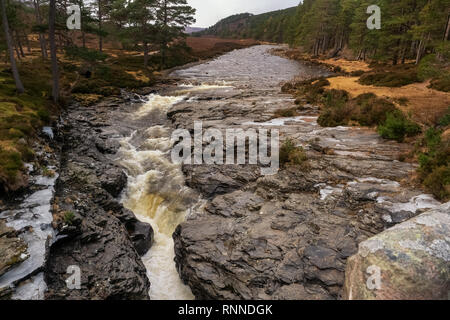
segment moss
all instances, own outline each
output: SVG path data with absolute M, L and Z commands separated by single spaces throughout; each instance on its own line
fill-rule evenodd
M 57 109 L 48 98 L 50 96 L 51 84 L 51 79 L 49 62 L 38 58 L 31 61 L 22 61 L 19 65 L 19 71 L 26 90 L 24 94 L 17 94 L 10 70 L 6 69 L 0 71 L 0 78 L 2 82 L 0 90 L 0 189 L 6 190 L 10 190 L 9 186 L 14 185 L 19 173 L 24 169 L 23 165 L 23 161 L 30 161 L 34 159 L 34 153 L 28 144 L 33 138 L 42 125 L 51 121 L 51 114 L 56 114 Z M 37 73 L 40 77 L 35 77 Z
M 15 151 L 6 150 L 0 147 L 0 182 L 4 184 L 14 184 L 17 174 L 23 167 L 22 157 L 20 153 L 14 150 Z

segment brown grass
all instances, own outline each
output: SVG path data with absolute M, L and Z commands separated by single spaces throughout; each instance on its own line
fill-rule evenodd
M 363 85 L 358 83 L 358 77 L 347 77 L 341 76 L 339 77 L 329 78 L 330 85 L 325 88 L 330 89 L 344 90 L 348 92 L 352 98 L 361 94 L 370 92 L 375 94 L 380 97 L 384 97 L 390 99 L 398 108 L 407 113 L 411 112 L 414 120 L 424 124 L 430 124 L 434 123 L 436 119 L 442 116 L 450 105 L 450 93 L 443 92 L 427 88 L 430 82 L 416 83 L 397 88 L 383 87 Z M 397 101 L 402 98 L 408 98 L 406 105 L 400 105 Z
M 210 50 L 216 48 L 220 45 L 225 43 L 241 45 L 242 46 L 249 46 L 258 44 L 260 42 L 250 39 L 244 39 L 240 40 L 232 39 L 225 39 L 210 37 L 188 37 L 186 40 L 187 45 L 192 48 L 194 52 L 201 52 Z
M 327 59 L 323 60 L 317 60 L 320 62 L 334 66 L 336 66 L 340 67 L 343 71 L 347 72 L 362 71 L 369 71 L 371 70 L 368 64 L 368 63 L 361 61 L 353 61 L 342 59 Z

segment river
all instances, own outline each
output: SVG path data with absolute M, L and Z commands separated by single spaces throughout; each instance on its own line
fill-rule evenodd
M 396 161 L 399 154 L 407 150 L 407 145 L 383 141 L 373 130 L 347 127 L 321 128 L 317 123 L 318 108 L 305 104 L 301 116 L 271 119 L 276 109 L 294 107 L 294 98 L 280 91 L 283 82 L 299 77 L 325 75 L 327 71 L 269 54 L 270 46 L 257 46 L 231 52 L 211 61 L 176 71 L 170 75 L 177 79 L 177 84 L 165 89 L 163 93 L 151 94 L 146 102 L 137 105 L 125 121 L 136 129 L 131 135 L 122 139 L 117 162 L 127 170 L 128 186 L 122 197 L 122 203 L 142 220 L 151 224 L 155 233 L 154 245 L 143 258 L 151 284 L 150 299 L 192 299 L 196 297 L 243 298 L 264 298 L 283 297 L 284 284 L 279 282 L 300 283 L 315 294 L 336 296 L 342 270 L 342 265 L 332 266 L 339 274 L 327 275 L 331 287 L 311 285 L 302 277 L 292 281 L 272 279 L 286 275 L 274 276 L 269 270 L 276 268 L 286 268 L 295 264 L 284 262 L 294 244 L 285 239 L 301 236 L 290 234 L 285 227 L 273 227 L 274 219 L 279 222 L 285 218 L 273 218 L 268 214 L 281 209 L 285 213 L 296 203 L 313 212 L 308 217 L 322 230 L 319 236 L 315 235 L 314 242 L 332 242 L 342 230 L 354 223 L 358 223 L 347 249 L 353 252 L 358 242 L 377 232 L 397 218 L 397 213 L 435 207 L 440 203 L 420 191 L 403 187 L 401 183 L 414 169 L 413 165 Z M 170 138 L 174 128 L 193 128 L 193 121 L 202 121 L 204 128 L 278 128 L 281 133 L 281 139 L 292 138 L 307 151 L 312 171 L 299 177 L 297 171 L 288 176 L 284 171 L 273 177 L 261 177 L 251 168 L 235 166 L 211 166 L 183 167 L 170 161 L 170 153 L 173 143 Z M 236 199 L 261 201 L 260 216 L 245 220 L 246 215 L 218 214 L 220 210 L 239 210 L 239 200 L 222 199 L 223 195 L 236 193 Z M 252 257 L 252 250 L 260 250 L 254 239 L 264 240 L 265 246 L 272 243 L 280 252 L 277 257 L 260 253 Z M 228 240 L 220 236 L 220 227 L 234 223 L 229 237 L 243 243 L 230 249 Z M 370 200 L 370 204 L 335 205 L 348 200 L 348 194 L 352 192 Z M 178 237 L 178 271 L 174 260 L 175 256 L 173 234 L 177 226 L 185 221 L 182 232 Z M 352 213 L 369 207 L 382 212 L 374 219 L 371 212 L 358 218 Z M 273 259 L 272 267 L 262 268 L 258 259 Z M 212 210 L 203 209 L 216 201 L 222 201 L 214 206 L 218 211 L 210 217 Z M 241 262 L 237 263 L 226 251 L 226 247 L 238 255 Z M 332 219 L 316 216 L 319 212 L 331 213 Z M 255 284 L 247 279 L 265 278 L 263 283 Z M 235 227 L 255 222 L 253 229 Z M 180 279 L 180 275 L 192 287 L 196 287 L 195 293 Z M 335 222 L 337 212 L 346 218 Z M 256 249 L 250 249 L 243 244 L 250 242 Z M 308 277 L 326 277 L 319 272 Z M 270 178 L 276 187 L 268 187 Z M 274 232 L 266 229 L 271 222 Z M 357 202 L 357 196 L 351 196 L 352 201 Z M 211 231 L 212 226 L 218 226 L 217 231 Z M 216 237 L 208 232 L 218 232 Z

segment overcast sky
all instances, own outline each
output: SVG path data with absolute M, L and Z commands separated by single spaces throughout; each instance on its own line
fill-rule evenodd
M 283 9 L 295 6 L 299 4 L 301 0 L 188 0 L 189 5 L 197 9 L 196 16 L 197 22 L 192 26 L 199 27 L 208 27 L 215 24 L 219 20 L 234 14 L 247 12 L 257 14 L 275 10 Z

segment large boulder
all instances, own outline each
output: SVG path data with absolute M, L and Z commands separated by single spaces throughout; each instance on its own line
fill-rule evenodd
M 344 289 L 344 299 L 400 299 L 404 300 L 417 299 L 448 299 L 450 294 L 450 202 L 435 209 L 424 213 L 412 219 L 397 225 L 359 244 L 358 253 L 348 259 Z

